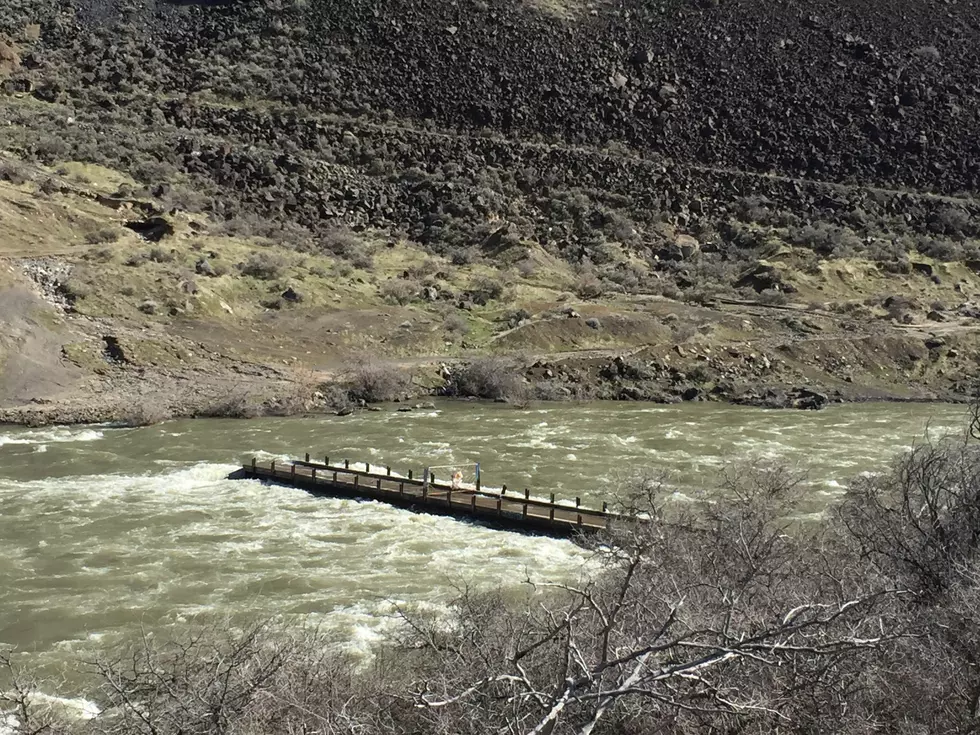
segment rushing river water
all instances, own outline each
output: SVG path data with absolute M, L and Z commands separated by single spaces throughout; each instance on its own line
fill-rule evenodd
M 512 585 L 526 574 L 543 580 L 581 575 L 587 555 L 571 542 L 498 531 L 367 502 L 314 498 L 299 490 L 224 479 L 244 458 L 312 454 L 392 465 L 396 470 L 481 461 L 485 483 L 583 497 L 586 503 L 614 497 L 620 480 L 633 471 L 670 469 L 681 486 L 711 485 L 727 462 L 775 460 L 807 472 L 814 506 L 825 506 L 856 474 L 883 469 L 891 458 L 925 433 L 964 428 L 963 407 L 890 404 L 838 406 L 819 412 L 770 411 L 717 405 L 571 404 L 519 410 L 499 405 L 440 403 L 436 410 L 367 412 L 344 418 L 179 421 L 148 428 L 77 427 L 34 430 L 0 426 L 0 644 L 28 651 L 43 669 L 54 669 L 117 644 L 141 628 L 159 630 L 203 613 L 232 617 L 313 616 L 348 646 L 367 650 L 389 624 L 393 600 L 437 605 L 451 595 L 455 584 Z

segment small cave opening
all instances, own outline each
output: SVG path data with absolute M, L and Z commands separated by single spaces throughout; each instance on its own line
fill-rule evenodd
M 127 222 L 125 226 L 138 234 L 147 241 L 154 242 L 158 242 L 165 238 L 173 235 L 175 230 L 172 224 L 162 217 L 150 217 L 146 219 Z
M 105 335 L 103 338 L 104 345 L 103 354 L 107 362 L 118 364 L 126 364 L 128 361 L 121 346 L 116 336 Z

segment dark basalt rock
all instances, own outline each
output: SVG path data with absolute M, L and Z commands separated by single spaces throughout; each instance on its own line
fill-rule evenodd
M 955 205 L 934 195 L 977 192 L 980 179 L 980 9 L 969 3 L 943 4 L 897 0 L 859 4 L 812 0 L 802 14 L 798 6 L 774 0 L 717 3 L 710 0 L 666 6 L 631 0 L 557 18 L 522 0 L 494 0 L 466 6 L 444 0 L 309 0 L 305 4 L 254 0 L 230 3 L 194 2 L 182 9 L 165 2 L 124 3 L 120 0 L 37 0 L 0 15 L 0 32 L 17 33 L 27 22 L 42 22 L 44 42 L 31 52 L 37 71 L 33 95 L 102 116 L 142 108 L 153 136 L 177 130 L 156 148 L 160 160 L 221 190 L 215 206 L 299 223 L 315 231 L 338 218 L 353 227 L 398 228 L 424 244 L 437 242 L 455 222 L 469 222 L 467 236 L 493 258 L 507 244 L 506 229 L 477 230 L 510 205 L 521 209 L 521 236 L 551 242 L 572 260 L 581 259 L 594 225 L 587 217 L 558 212 L 553 193 L 575 188 L 603 193 L 635 219 L 661 215 L 674 225 L 731 217 L 744 197 L 764 197 L 770 210 L 793 212 L 806 222 L 844 222 L 851 211 L 903 217 L 913 231 L 933 232 L 952 208 L 965 221 L 977 221 L 980 211 L 970 200 Z M 193 94 L 212 89 L 221 78 L 223 96 L 270 101 L 262 109 L 198 104 Z M 132 163 L 107 143 L 103 155 Z M 619 153 L 603 146 L 611 140 L 629 147 Z M 488 188 L 486 171 L 504 183 Z

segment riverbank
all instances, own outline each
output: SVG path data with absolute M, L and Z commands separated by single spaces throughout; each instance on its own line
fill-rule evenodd
M 374 368 L 373 383 L 365 388 L 363 376 L 307 373 L 300 375 L 273 367 L 223 364 L 183 371 L 119 370 L 99 376 L 88 395 L 32 399 L 28 404 L 0 407 L 0 423 L 33 427 L 102 423 L 137 426 L 184 418 L 254 418 L 262 416 L 346 416 L 361 410 L 376 410 L 371 394 L 398 412 L 429 409 L 434 396 L 455 401 L 488 400 L 510 404 L 519 409 L 534 405 L 611 401 L 669 404 L 709 402 L 775 409 L 819 410 L 833 404 L 880 402 L 911 403 L 961 403 L 970 398 L 966 378 L 941 387 L 834 380 L 792 382 L 792 377 L 805 377 L 782 363 L 772 367 L 780 376 L 771 380 L 728 367 L 728 362 L 740 359 L 750 365 L 769 360 L 727 349 L 720 358 L 711 357 L 711 350 L 674 349 L 675 359 L 652 357 L 649 350 L 622 355 L 557 356 L 532 360 L 479 357 L 469 361 L 415 361 L 412 366 L 396 362 Z M 461 383 L 460 376 L 474 370 L 487 373 L 483 384 Z

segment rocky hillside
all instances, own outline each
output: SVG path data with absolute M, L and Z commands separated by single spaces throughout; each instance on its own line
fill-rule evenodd
M 732 325 L 709 337 L 704 324 L 729 319 L 717 300 L 823 313 L 822 344 L 851 335 L 899 329 L 889 360 L 916 353 L 941 321 L 944 340 L 973 332 L 980 238 L 980 8 L 974 2 L 809 2 L 805 7 L 772 0 L 714 0 L 595 2 L 572 0 L 8 0 L 0 11 L 0 148 L 39 174 L 29 184 L 13 169 L 0 170 L 14 212 L 36 187 L 44 213 L 61 197 L 78 207 L 54 172 L 95 164 L 106 182 L 95 199 L 116 213 L 103 216 L 146 237 L 135 219 L 167 222 L 158 253 L 128 241 L 85 255 L 106 265 L 72 270 L 90 275 L 75 310 L 92 318 L 150 320 L 215 345 L 215 320 L 231 314 L 255 334 L 256 319 L 310 324 L 325 307 L 360 310 L 349 325 L 379 325 L 374 351 L 439 357 L 444 349 L 549 353 L 598 346 L 596 328 L 537 322 L 540 314 L 591 313 L 602 323 L 601 348 L 671 347 L 698 336 L 708 347 L 744 337 L 747 309 L 735 306 Z M 906 382 L 944 388 L 965 384 L 973 343 L 930 372 L 902 368 L 875 384 L 874 396 Z M 405 326 L 404 310 L 418 309 L 435 323 L 455 323 L 452 341 Z M 875 351 L 830 348 L 824 358 L 874 367 Z M 692 387 L 686 368 L 671 391 L 697 396 L 719 383 L 716 374 Z M 201 251 L 242 259 L 218 275 L 200 265 Z M 318 368 L 315 334 L 288 354 Z M 610 329 L 624 313 L 643 311 L 644 329 Z M 801 367 L 783 387 L 821 381 Z M 258 340 L 250 360 L 285 348 Z M 672 313 L 693 323 L 667 329 L 658 320 Z M 48 225 L 72 228 L 59 214 L 37 230 L 56 240 Z M 205 299 L 187 270 L 217 289 Z M 138 279 L 133 268 L 160 270 L 154 282 Z M 19 238 L 16 252 L 29 255 L 31 237 Z M 52 240 L 50 251 L 72 258 Z
M 344 0 L 207 3 L 184 2 L 179 9 L 147 3 L 140 12 L 122 13 L 123 2 L 77 0 L 75 23 L 60 15 L 62 26 L 43 36 L 53 52 L 68 48 L 82 59 L 72 84 L 118 94 L 140 89 L 156 94 L 210 92 L 228 98 L 278 100 L 314 111 L 431 121 L 454 130 L 493 130 L 518 138 L 546 137 L 589 146 L 615 140 L 680 163 L 953 193 L 976 188 L 980 166 L 978 135 L 980 56 L 977 40 L 980 11 L 973 2 L 808 2 L 803 6 L 770 0 L 689 0 L 658 3 L 634 1 L 541 7 L 524 0 Z M 126 31 L 106 24 L 113 19 L 131 24 Z
M 29 89 L 40 100 L 98 113 L 103 125 L 134 118 L 160 135 L 168 127 L 187 134 L 164 162 L 238 191 L 251 201 L 289 208 L 306 226 L 326 217 L 415 228 L 420 236 L 439 240 L 446 216 L 468 219 L 505 216 L 514 198 L 544 198 L 569 188 L 595 189 L 627 199 L 619 205 L 633 211 L 664 213 L 684 226 L 728 214 L 741 196 L 762 196 L 804 217 L 838 220 L 857 209 L 873 219 L 898 215 L 920 230 L 951 231 L 973 204 L 920 201 L 914 191 L 956 195 L 975 191 L 979 181 L 980 9 L 968 2 L 812 2 L 803 7 L 771 0 L 591 3 L 416 0 L 268 0 L 244 2 L 129 3 L 122 0 L 40 0 L 7 10 L 2 26 L 14 43 L 31 23 L 39 23 L 39 41 L 21 43 L 19 68 L 5 84 L 8 90 Z M 531 202 L 525 219 L 568 220 L 550 204 Z M 812 181 L 899 190 L 901 194 L 829 189 Z

